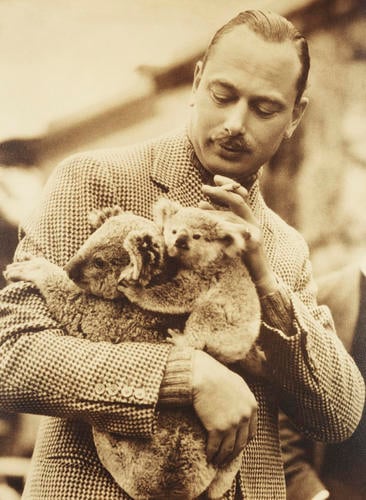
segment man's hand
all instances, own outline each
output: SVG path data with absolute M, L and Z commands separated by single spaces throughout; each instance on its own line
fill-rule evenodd
M 226 463 L 238 455 L 255 433 L 257 426 L 257 403 L 253 394 L 243 379 L 203 351 L 195 350 L 193 357 L 193 370 L 192 374 L 193 394 L 193 404 L 197 414 L 208 433 L 207 452 L 208 461 L 218 465 Z
M 202 191 L 215 203 L 228 207 L 233 213 L 240 217 L 247 226 L 246 248 L 243 259 L 257 288 L 258 294 L 262 296 L 277 290 L 277 282 L 268 262 L 263 246 L 263 237 L 260 225 L 247 202 L 248 191 L 242 186 L 228 177 L 217 175 L 213 178 L 216 186 L 203 185 Z
M 204 194 L 205 194 L 214 202 L 220 205 L 228 207 L 231 211 L 242 219 L 242 222 L 246 223 L 248 231 L 247 248 L 247 252 L 256 251 L 262 244 L 262 232 L 259 224 L 247 202 L 248 193 L 247 189 L 231 179 L 227 177 L 219 175 L 215 175 L 214 178 L 215 186 L 204 185 L 202 189 Z

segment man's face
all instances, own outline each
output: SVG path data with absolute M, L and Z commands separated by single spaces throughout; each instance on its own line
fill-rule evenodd
M 233 178 L 242 179 L 254 173 L 274 155 L 284 137 L 290 137 L 300 120 L 307 103 L 305 97 L 295 106 L 297 81 L 301 68 L 299 58 L 292 43 L 277 43 L 267 42 L 244 26 L 237 26 L 230 32 L 224 35 L 213 48 L 204 68 L 201 63 L 197 63 L 192 92 L 192 112 L 189 127 L 189 135 L 197 155 L 203 166 L 213 174 L 222 174 Z

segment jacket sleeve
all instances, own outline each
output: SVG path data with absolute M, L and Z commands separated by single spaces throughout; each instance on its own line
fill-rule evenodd
M 49 313 L 44 301 L 36 289 L 28 284 L 20 282 L 8 286 L 0 292 L 0 404 L 3 409 L 12 412 L 21 412 L 83 419 L 101 429 L 126 435 L 147 436 L 152 432 L 156 416 L 155 409 L 170 347 L 164 344 L 124 343 L 118 345 L 75 338 L 66 335 Z M 62 267 L 88 235 L 87 213 L 92 209 L 116 204 L 113 187 L 113 182 L 106 166 L 102 166 L 87 157 L 75 156 L 55 170 L 47 184 L 40 205 L 22 229 L 22 238 L 16 253 L 16 258 L 21 259 L 25 252 L 35 255 L 41 255 Z
M 365 397 L 364 381 L 354 362 L 335 333 L 333 321 L 327 306 L 318 306 L 316 300 L 316 286 L 312 277 L 311 267 L 307 247 L 304 242 L 298 250 L 303 257 L 295 284 L 292 288 L 278 276 L 278 291 L 261 299 L 263 320 L 260 339 L 267 358 L 269 375 L 278 392 L 281 407 L 302 432 L 313 439 L 333 442 L 345 440 L 354 432 L 361 418 Z

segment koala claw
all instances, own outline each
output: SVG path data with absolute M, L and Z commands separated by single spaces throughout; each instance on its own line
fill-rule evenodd
M 134 267 L 135 266 L 129 266 L 121 272 L 121 273 L 118 280 L 118 287 L 128 287 L 135 286 L 139 283 L 138 276 L 136 276 L 136 271 Z
M 182 347 L 186 347 L 188 344 L 187 339 L 183 332 L 177 329 L 170 329 L 170 328 L 167 330 L 168 336 L 166 339 L 166 342 L 170 343 L 176 346 Z

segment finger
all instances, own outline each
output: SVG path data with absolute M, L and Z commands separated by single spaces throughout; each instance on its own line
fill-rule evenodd
M 205 194 L 215 203 L 228 206 L 235 214 L 241 217 L 251 223 L 255 224 L 256 220 L 251 210 L 247 204 L 244 200 L 242 196 L 236 193 L 226 191 L 217 186 L 204 185 L 202 188 L 203 193 Z
M 200 208 L 206 210 L 214 210 L 214 207 L 209 203 L 205 201 L 201 201 L 198 206 Z
M 216 431 L 210 431 L 208 434 L 207 445 L 206 449 L 207 457 L 208 462 L 212 462 L 214 457 L 218 453 L 222 440 L 222 434 Z
M 233 458 L 237 456 L 244 448 L 248 442 L 249 438 L 250 428 L 250 423 L 251 419 L 247 420 L 246 418 L 241 424 L 239 427 L 237 432 L 235 444 L 233 450 Z
M 212 463 L 216 465 L 221 465 L 232 460 L 233 456 L 233 450 L 235 446 L 236 438 L 236 433 L 234 429 L 225 436 L 221 443 L 218 453 L 213 457 Z
M 243 186 L 239 183 L 228 177 L 220 175 L 215 175 L 214 178 L 215 185 L 221 187 L 230 186 L 232 187 L 232 191 L 238 194 L 243 198 L 245 199 L 248 195 L 248 190 Z

